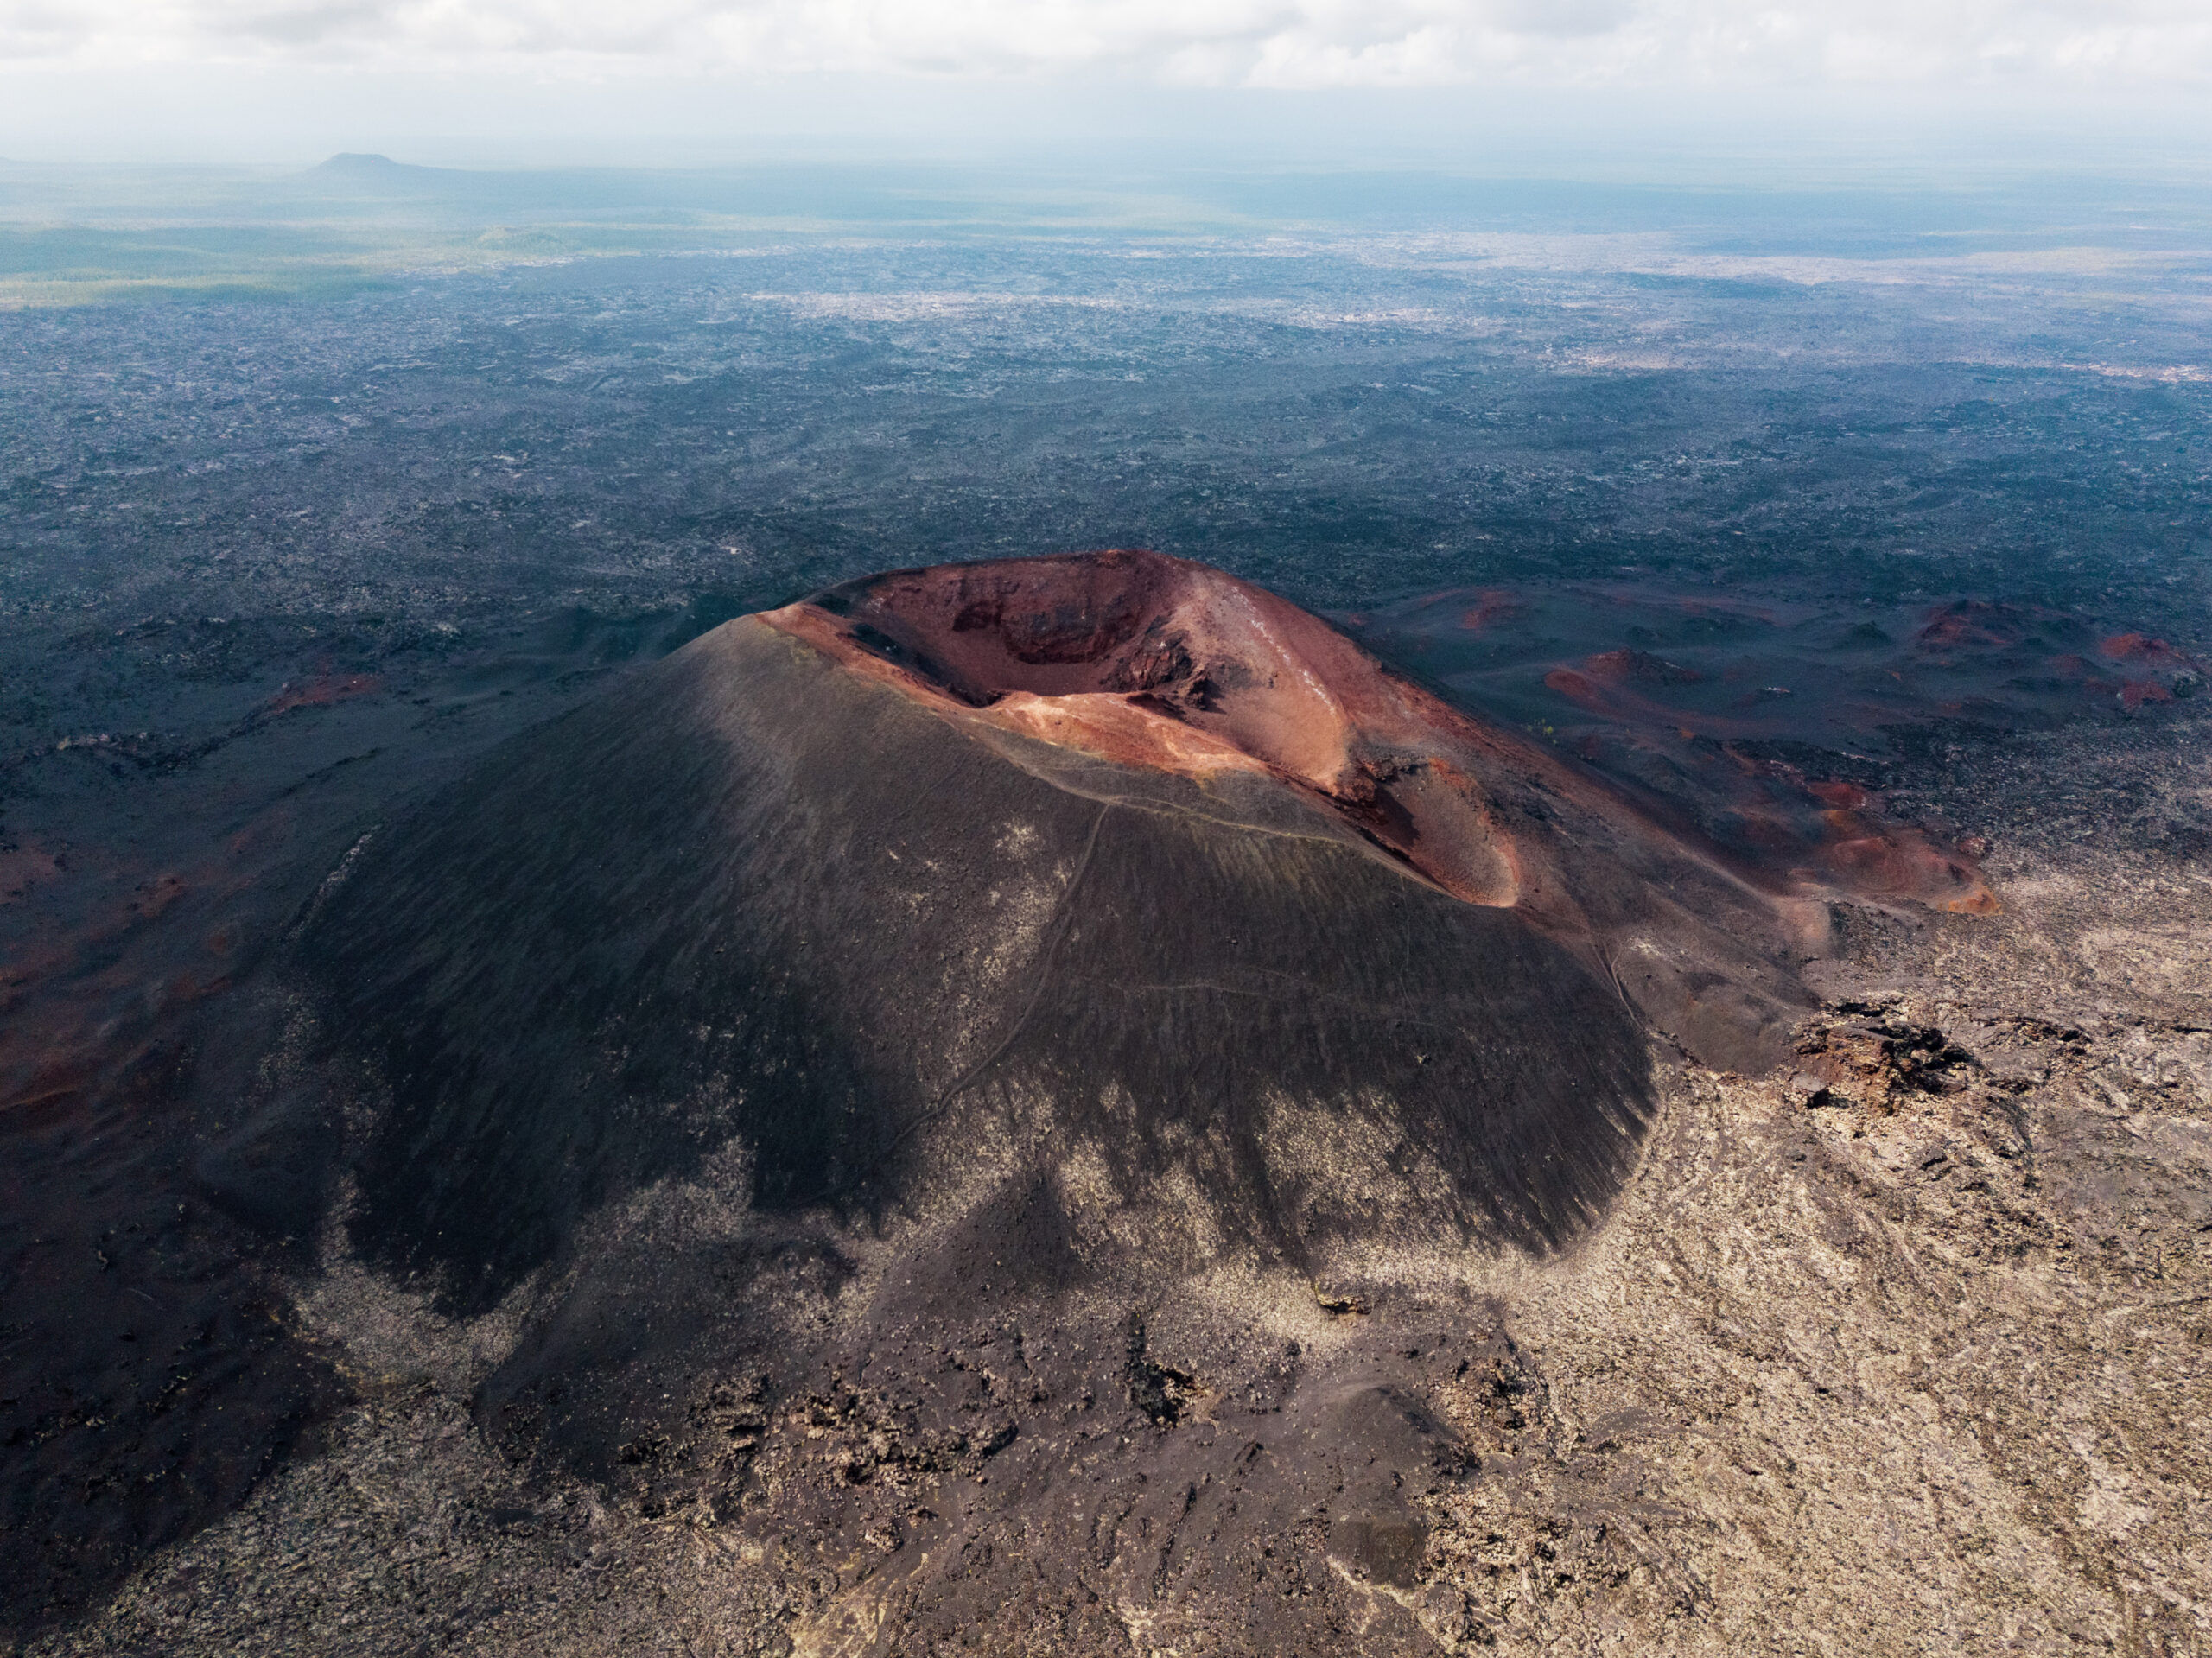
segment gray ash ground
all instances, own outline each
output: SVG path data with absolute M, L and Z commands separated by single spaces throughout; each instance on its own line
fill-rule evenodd
M 1155 1288 L 1143 1317 L 976 1274 L 901 1331 L 887 1381 L 859 1350 L 734 1369 L 691 1419 L 588 1475 L 532 1457 L 482 1410 L 485 1384 L 530 1336 L 527 1298 L 465 1318 L 353 1259 L 279 1190 L 251 1213 L 229 1122 L 175 1107 L 213 1057 L 195 1035 L 301 917 L 364 831 L 489 749 L 724 619 L 886 565 L 1122 543 L 1207 558 L 1312 606 L 1364 614 L 1437 589 L 1586 584 L 1920 618 L 1958 598 L 2007 602 L 2207 656 L 2208 388 L 2194 362 L 2195 256 L 2018 276 L 1933 263 L 1865 281 L 1827 258 L 1812 283 L 1680 248 L 1626 272 L 1572 245 L 1398 238 L 1156 247 L 894 241 L 429 278 L 333 299 L 9 313 L 0 442 L 7 1184 L 0 1213 L 5 1598 L 11 1639 L 36 1651 L 1545 1650 L 2198 1652 L 2212 1648 L 2202 1426 L 2212 1412 L 2212 730 L 2190 697 L 1994 719 L 1936 706 L 1838 755 L 1891 817 L 1977 847 L 2002 914 L 1844 905 L 1795 1065 L 1756 1079 L 1672 1068 L 1638 1168 L 1600 1226 L 1559 1256 L 1484 1255 L 1457 1281 L 1316 1282 L 1233 1263 Z M 890 1267 L 793 1253 L 772 1267 L 780 1304 L 834 1319 L 842 1286 Z M 1537 721 L 1540 674 L 1504 687 L 1500 713 Z M 1667 647 L 1624 634 L 1527 659 Z M 673 1196 L 719 1225 L 712 1181 Z M 1351 1447 L 1325 1477 L 1295 1446 Z

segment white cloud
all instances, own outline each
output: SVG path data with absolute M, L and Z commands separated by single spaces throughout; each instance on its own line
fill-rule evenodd
M 1114 71 L 1176 85 L 1299 87 L 1477 84 L 1593 85 L 2002 83 L 2028 76 L 2088 87 L 2212 82 L 2212 0 L 0 0 L 0 62 L 68 61 L 88 67 L 171 63 L 339 63 L 369 68 L 604 74 L 819 72 L 1007 77 L 1081 70 Z

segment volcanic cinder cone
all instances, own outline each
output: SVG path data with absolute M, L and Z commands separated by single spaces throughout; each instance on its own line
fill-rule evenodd
M 645 1496 L 847 1532 L 869 1521 L 855 1476 L 777 1471 L 773 1423 L 795 1399 L 906 1399 L 867 1441 L 915 1480 L 1065 1463 L 1058 1435 L 1096 1400 L 1170 1426 L 1208 1397 L 1289 1398 L 1313 1444 L 1432 1442 L 1375 1379 L 1294 1386 L 1298 1344 L 1259 1337 L 1281 1296 L 1344 1312 L 1395 1283 L 1443 1293 L 1466 1262 L 1561 1248 L 1600 1215 L 1631 1166 L 1653 1105 L 1655 1053 L 1748 1068 L 1774 1057 L 1802 996 L 1789 972 L 1818 906 L 1729 867 L 1547 751 L 1446 707 L 1308 613 L 1217 570 L 1148 553 L 1118 552 L 895 572 L 728 625 L 495 757 L 470 778 L 374 833 L 320 900 L 296 948 L 305 1023 L 270 1071 L 280 1096 L 346 1121 L 340 1248 L 435 1294 L 445 1313 L 520 1312 L 522 1336 L 475 1394 L 480 1419 L 518 1448 Z M 1377 1495 L 1346 1534 L 1385 1576 L 1407 1545 L 1403 1515 Z M 1292 1458 L 1238 1525 L 1265 1528 L 1333 1475 Z M 1023 1329 L 980 1399 L 955 1329 Z M 1010 1526 L 1045 1487 L 1008 1471 L 985 1506 Z M 1243 1322 L 1192 1312 L 1243 1283 Z
M 719 628 L 595 705 L 514 744 L 471 780 L 372 841 L 303 943 L 326 1033 L 378 1078 L 377 1126 L 359 1167 L 356 1236 L 391 1261 L 435 1270 L 459 1304 L 484 1305 L 553 1255 L 594 1208 L 725 1147 L 742 1153 L 749 1202 L 775 1210 L 911 1204 L 982 1167 L 1087 1168 L 1135 1214 L 1172 1188 L 1175 1221 L 1146 1251 L 1259 1248 L 1311 1257 L 1406 1233 L 1553 1248 L 1598 1213 L 1630 1159 L 1648 1108 L 1646 1023 L 1714 1063 L 1753 1063 L 1796 1000 L 1779 966 L 1789 904 L 1758 894 L 1533 746 L 1476 723 L 1387 672 L 1327 624 L 1222 572 L 1152 554 L 1120 552 L 893 573 Z

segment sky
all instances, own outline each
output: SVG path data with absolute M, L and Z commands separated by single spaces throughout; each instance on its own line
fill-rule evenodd
M 627 143 L 626 160 L 798 131 L 947 146 L 1014 144 L 1036 124 L 1111 125 L 1117 101 L 1135 125 L 1274 124 L 1288 139 L 1311 122 L 1410 136 L 1455 124 L 1658 124 L 1675 131 L 1739 115 L 1744 126 L 1783 119 L 1858 129 L 1948 118 L 2126 127 L 2153 118 L 2172 133 L 2212 128 L 2212 0 L 0 0 L 0 156 L 47 160 L 298 158 L 322 145 L 460 150 L 501 144 L 582 153 Z

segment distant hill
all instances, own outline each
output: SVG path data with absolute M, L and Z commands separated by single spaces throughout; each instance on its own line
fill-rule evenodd
M 312 175 L 364 178 L 412 175 L 436 170 L 397 162 L 381 154 L 342 152 L 334 155 L 309 171 Z
M 300 182 L 325 190 L 364 191 L 389 194 L 419 194 L 448 187 L 458 175 L 451 170 L 400 162 L 380 154 L 341 152 L 299 175 Z

